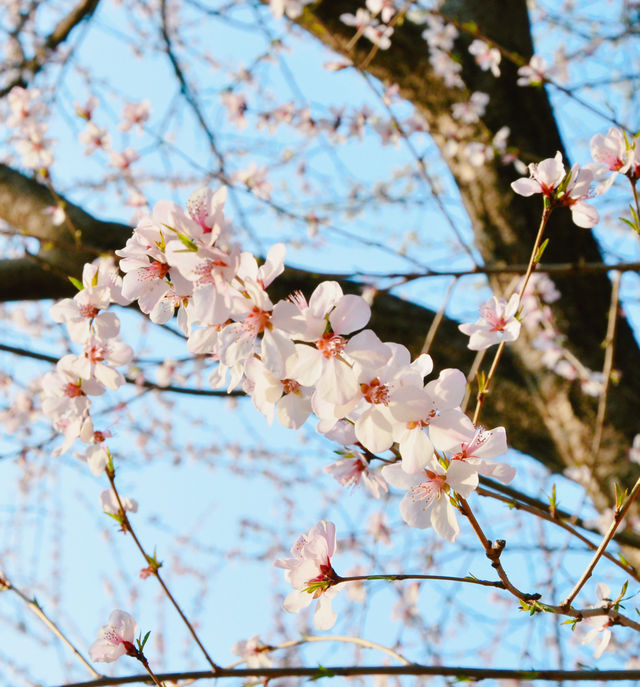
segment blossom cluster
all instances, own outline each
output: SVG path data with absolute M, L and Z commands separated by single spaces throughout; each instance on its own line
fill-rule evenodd
M 240 386 L 269 421 L 276 420 L 286 428 L 299 428 L 313 413 L 317 431 L 345 447 L 340 460 L 326 470 L 345 486 L 363 482 L 377 498 L 391 486 L 408 490 L 400 505 L 401 516 L 411 527 L 432 527 L 437 534 L 453 542 L 459 531 L 454 505 L 458 497 L 466 498 L 477 486 L 479 473 L 507 482 L 513 478 L 514 470 L 492 460 L 507 450 L 504 427 L 488 431 L 474 426 L 461 408 L 467 381 L 461 370 L 447 369 L 425 383 L 434 366 L 430 356 L 423 354 L 413 360 L 406 346 L 382 340 L 366 327 L 372 311 L 363 296 L 344 293 L 337 281 L 322 281 L 308 299 L 299 291 L 274 304 L 267 290 L 284 269 L 285 247 L 278 243 L 271 248 L 262 264 L 235 242 L 232 224 L 225 216 L 226 189 L 200 189 L 190 196 L 185 209 L 173 202 L 162 201 L 141 218 L 124 248 L 116 251 L 123 276 L 107 261 L 85 266 L 81 289 L 75 297 L 52 306 L 52 318 L 67 325 L 70 338 L 82 348 L 81 353 L 66 355 L 42 382 L 45 411 L 65 437 L 61 452 L 78 438 L 90 445 L 85 456 L 94 474 L 102 471 L 111 459 L 105 444 L 108 433 L 94 430 L 90 414 L 90 397 L 118 387 L 126 380 L 116 368 L 131 361 L 134 351 L 118 338 L 120 323 L 113 313 L 105 311 L 110 303 L 134 303 L 156 323 L 165 323 L 175 315 L 190 352 L 216 362 L 210 377 L 211 386 L 231 390 Z M 335 529 L 324 527 L 321 532 L 312 531 L 297 543 L 290 563 L 280 562 L 297 591 L 284 606 L 296 611 L 311 602 L 310 590 L 330 600 L 335 582 L 328 560 L 335 549 Z M 373 468 L 373 460 L 396 445 L 399 462 L 380 471 Z M 117 514 L 120 508 L 109 491 L 101 496 L 103 510 Z M 315 620 L 324 628 L 334 616 L 324 601 Z M 134 511 L 138 505 L 126 499 L 122 508 Z M 313 566 L 306 562 L 313 553 Z
M 10 113 L 6 121 L 7 127 L 14 129 L 13 138 L 22 163 L 26 168 L 34 170 L 47 170 L 52 166 L 54 159 L 52 149 L 55 141 L 47 136 L 48 124 L 45 119 L 48 114 L 48 109 L 45 103 L 42 92 L 38 89 L 26 89 L 20 86 L 16 86 L 11 89 L 7 97 Z
M 352 26 L 381 50 L 387 50 L 391 45 L 391 36 L 394 30 L 389 23 L 396 13 L 395 3 L 391 0 L 366 0 L 366 8 L 358 8 L 355 15 L 348 13 L 340 14 L 340 20 L 348 26 Z
M 64 453 L 79 438 L 88 446 L 85 457 L 93 473 L 100 474 L 108 463 L 108 455 L 103 443 L 110 433 L 94 429 L 90 412 L 92 396 L 101 396 L 107 389 L 116 390 L 125 382 L 125 376 L 116 368 L 130 362 L 133 357 L 133 349 L 118 338 L 121 323 L 114 313 L 105 311 L 113 301 L 124 306 L 130 302 L 122 293 L 122 280 L 114 263 L 103 258 L 95 264 L 86 264 L 83 270 L 81 288 L 74 298 L 67 298 L 55 304 L 50 311 L 53 321 L 66 324 L 70 339 L 80 347 L 79 354 L 69 353 L 57 363 L 56 370 L 45 374 L 41 382 L 43 413 L 51 419 L 55 429 L 64 435 L 65 441 L 54 453 Z

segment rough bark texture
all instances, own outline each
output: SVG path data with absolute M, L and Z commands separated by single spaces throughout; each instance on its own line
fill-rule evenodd
M 640 398 L 635 392 L 640 382 L 640 350 L 626 321 L 619 317 L 614 368 L 622 372 L 621 384 L 610 388 L 602 445 L 595 459 L 591 455 L 596 403 L 581 393 L 578 386 L 542 369 L 539 355 L 524 339 L 508 348 L 482 419 L 488 425 L 506 425 L 512 446 L 535 457 L 554 471 L 570 465 L 593 464 L 594 478 L 588 492 L 600 509 L 611 505 L 614 480 L 629 488 L 638 472 L 625 457 L 638 425 Z M 465 49 L 471 37 L 460 38 L 459 50 L 469 91 L 482 90 L 492 97 L 483 122 L 462 128 L 450 115 L 452 103 L 468 98 L 468 93 L 445 88 L 440 79 L 432 74 L 421 28 L 406 21 L 394 32 L 392 49 L 377 54 L 367 71 L 385 82 L 399 84 L 402 96 L 410 100 L 428 121 L 433 138 L 442 149 L 454 131 L 459 141 L 489 140 L 504 124 L 511 128 L 510 143 L 518 147 L 526 159 L 539 160 L 564 149 L 545 89 L 516 86 L 516 66 L 503 60 L 501 79 L 478 70 Z M 54 202 L 47 188 L 6 167 L 0 165 L 0 217 L 21 232 L 39 237 L 42 247 L 37 261 L 0 262 L 0 300 L 59 297 L 72 291 L 63 276 L 78 273 L 91 252 L 85 249 L 110 250 L 123 244 L 131 229 L 118 224 L 101 222 L 69 203 L 67 211 L 78 234 L 52 226 L 41 210 Z M 487 264 L 526 264 L 539 223 L 541 204 L 515 195 L 508 186 L 516 174 L 496 161 L 477 171 L 457 159 L 445 156 L 472 222 L 477 245 Z M 606 274 L 554 278 L 564 297 L 554 310 L 570 349 L 590 368 L 602 369 L 602 347 L 612 289 Z M 447 2 L 444 13 L 460 22 L 474 21 L 479 32 L 526 59 L 533 53 L 525 0 L 460 1 Z M 373 327 L 383 339 L 403 342 L 414 352 L 419 351 L 434 313 L 386 294 L 375 302 Z M 354 11 L 361 2 L 321 2 L 307 6 L 299 24 L 333 49 L 350 57 L 357 66 L 366 58 L 371 46 L 362 40 L 349 52 L 346 47 L 354 32 L 338 20 L 341 12 Z M 551 216 L 545 262 L 597 262 L 602 258 L 591 232 L 574 227 L 567 210 L 559 210 Z M 473 357 L 452 321 L 445 320 L 431 350 L 438 368 L 453 366 L 468 370 Z M 297 287 L 309 292 L 321 276 L 292 270 L 274 284 L 282 296 Z M 490 282 L 497 293 L 505 292 L 506 279 L 493 275 Z

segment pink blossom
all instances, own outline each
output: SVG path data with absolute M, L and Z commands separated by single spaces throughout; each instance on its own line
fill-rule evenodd
M 548 158 L 536 164 L 530 164 L 529 167 L 530 178 L 522 178 L 512 182 L 511 187 L 515 192 L 526 197 L 530 196 L 537 193 L 541 193 L 547 197 L 553 198 L 555 191 L 564 179 L 566 172 L 562 159 L 562 155 L 559 150 L 553 158 Z
M 120 610 L 114 610 L 111 614 L 107 625 L 101 627 L 98 632 L 98 638 L 89 649 L 90 658 L 94 661 L 112 663 L 125 654 L 136 656 L 137 651 L 134 645 L 135 637 L 138 631 L 138 626 L 132 615 Z
M 116 515 L 120 512 L 120 507 L 115 493 L 112 488 L 101 492 L 100 497 L 101 505 L 105 513 Z M 120 501 L 124 511 L 135 513 L 138 509 L 138 504 L 136 500 L 120 495 Z
M 459 330 L 470 337 L 468 347 L 472 350 L 483 350 L 502 341 L 510 342 L 516 340 L 520 334 L 521 323 L 516 317 L 519 301 L 518 294 L 513 294 L 507 303 L 506 299 L 499 299 L 494 296 L 481 307 L 481 318 L 474 323 L 466 323 L 459 325 Z
M 442 371 L 437 380 L 429 381 L 425 387 L 406 386 L 400 387 L 392 396 L 390 407 L 391 413 L 398 423 L 394 428 L 394 439 L 398 444 L 402 460 L 402 468 L 409 473 L 414 473 L 423 467 L 424 456 L 430 456 L 433 452 L 433 444 L 442 451 L 448 450 L 460 442 L 460 438 L 467 419 L 460 408 L 466 389 L 466 376 L 459 370 L 451 368 Z M 428 428 L 429 436 L 425 433 Z
M 576 163 L 567 174 L 562 159 L 562 154 L 558 151 L 555 157 L 546 159 L 537 164 L 529 164 L 530 178 L 521 178 L 511 183 L 511 188 L 517 193 L 526 197 L 539 193 L 543 193 L 551 207 L 566 206 L 571 209 L 573 223 L 582 228 L 590 228 L 599 222 L 599 215 L 596 209 L 584 202 L 592 195 L 590 189 L 595 179 L 595 172 L 588 166 L 580 168 Z
M 110 137 L 106 130 L 106 129 L 98 127 L 93 121 L 89 121 L 84 131 L 79 134 L 79 141 L 85 145 L 85 155 L 89 155 L 98 149 L 108 150 L 110 147 Z
M 514 479 L 516 472 L 514 468 L 504 463 L 493 461 L 497 457 L 503 455 L 507 450 L 506 432 L 503 426 L 491 430 L 487 430 L 481 427 L 475 428 L 468 418 L 465 428 L 466 434 L 460 444 L 451 450 L 451 461 L 461 460 L 475 467 L 478 473 L 495 479 L 507 485 Z
M 538 55 L 533 55 L 528 64 L 523 66 L 518 69 L 518 76 L 517 85 L 521 86 L 538 85 L 542 84 L 545 80 L 545 72 L 547 71 L 547 67 L 545 59 Z
M 452 50 L 454 42 L 458 35 L 458 31 L 454 25 L 450 23 L 445 23 L 443 19 L 435 14 L 428 14 L 427 21 L 429 27 L 422 32 L 422 36 L 427 42 L 431 50 L 437 50 L 446 53 Z
M 291 19 L 296 19 L 301 15 L 305 5 L 313 0 L 270 0 L 269 5 L 274 17 L 280 19 L 284 15 Z
M 64 207 L 57 205 L 52 205 L 44 208 L 43 213 L 49 216 L 52 224 L 55 226 L 61 226 L 66 220 L 66 213 Z
M 484 71 L 490 70 L 495 77 L 500 77 L 500 70 L 499 66 L 501 59 L 500 51 L 496 48 L 492 48 L 485 42 L 476 38 L 470 45 L 468 49 L 470 54 L 474 56 L 478 65 Z
M 238 641 L 232 648 L 232 653 L 241 657 L 246 663 L 247 667 L 252 668 L 267 668 L 272 667 L 273 663 L 268 654 L 269 646 L 264 644 L 256 634 L 247 641 Z
M 337 616 L 331 607 L 331 601 L 340 589 L 337 583 L 340 579 L 333 569 L 331 559 L 336 550 L 336 527 L 332 522 L 321 521 L 305 534 L 300 535 L 291 549 L 292 558 L 281 558 L 274 561 L 275 566 L 285 569 L 285 578 L 295 589 L 285 600 L 283 607 L 287 612 L 296 613 L 310 605 L 313 599 L 319 599 L 314 616 L 314 623 L 317 628 L 323 630 L 329 629 L 335 623 Z
M 323 471 L 336 479 L 341 485 L 346 487 L 350 486 L 354 487 L 362 481 L 362 482 L 375 498 L 379 498 L 388 491 L 387 484 L 377 471 L 369 469 L 369 462 L 361 452 L 354 451 L 346 454 L 339 460 L 324 468 Z
M 466 499 L 478 484 L 478 474 L 472 466 L 462 461 L 454 461 L 445 469 L 440 462 L 431 457 L 423 456 L 422 464 L 419 471 L 411 474 L 404 471 L 399 463 L 384 467 L 382 471 L 384 478 L 394 487 L 408 490 L 400 504 L 400 512 L 403 519 L 409 526 L 423 529 L 432 527 L 439 536 L 452 542 L 457 538 L 460 528 L 450 498 L 457 492 Z
M 380 14 L 381 21 L 388 24 L 396 12 L 395 2 L 392 0 L 366 0 L 366 8 L 375 16 Z
M 452 107 L 452 114 L 453 118 L 464 123 L 470 124 L 478 121 L 485 112 L 489 99 L 489 95 L 482 92 L 474 92 L 467 102 L 454 103 Z
M 123 110 L 122 117 L 122 121 L 119 125 L 120 131 L 129 131 L 132 127 L 137 126 L 137 130 L 139 134 L 143 132 L 143 125 L 149 118 L 151 110 L 149 101 L 146 99 L 137 103 L 127 103 Z
M 599 615 L 586 617 L 582 622 L 590 626 L 592 629 L 588 631 L 581 641 L 583 645 L 593 642 L 599 638 L 594 653 L 594 658 L 599 658 L 607 648 L 612 638 L 611 626 L 612 622 L 608 615 Z M 596 586 L 596 595 L 599 603 L 608 608 L 611 604 L 610 591 L 608 585 L 599 582 Z

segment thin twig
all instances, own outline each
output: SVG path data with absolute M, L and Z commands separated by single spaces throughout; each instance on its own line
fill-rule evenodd
M 440 575 L 416 574 L 377 574 L 375 575 L 348 576 L 346 577 L 338 576 L 336 584 L 353 581 L 374 581 L 379 580 L 392 581 L 415 580 L 426 580 L 445 581 L 460 582 L 505 589 L 504 583 L 501 581 L 481 580 L 474 577 L 460 577 Z
M 632 490 L 623 506 L 615 514 L 612 523 L 595 553 L 591 561 L 578 581 L 570 593 L 561 605 L 561 607 L 568 607 L 584 585 L 591 576 L 595 567 L 614 535 L 616 530 L 629 508 L 640 492 L 640 478 L 638 478 Z
M 539 259 L 538 253 L 541 245 L 546 225 L 553 209 L 545 205 L 536 237 L 531 253 L 529 261 L 518 295 L 518 308 L 520 307 L 527 285 Z M 490 369 L 484 382 L 478 391 L 476 406 L 474 413 L 473 420 L 474 425 L 477 425 L 482 408 L 486 397 L 490 392 L 491 383 L 493 379 L 506 344 L 504 340 L 500 342 Z
M 119 514 L 124 531 L 130 534 L 148 566 L 148 570 L 155 576 L 166 595 L 176 610 L 187 627 L 194 640 L 213 669 L 214 673 L 221 668 L 212 660 L 204 646 L 200 640 L 195 630 L 168 588 L 159 571 L 159 565 L 155 559 L 147 554 L 136 534 L 127 515 L 115 483 L 115 474 L 108 466 L 105 471 L 117 501 L 119 509 Z
M 98 678 L 102 676 L 94 668 L 60 629 L 46 614 L 38 602 L 34 599 L 29 598 L 26 594 L 16 587 L 2 574 L 0 576 L 0 590 L 5 590 L 12 591 L 16 594 L 27 604 L 30 609 L 73 653 L 76 657 L 94 677 Z
M 605 347 L 605 353 L 603 369 L 602 373 L 603 377 L 603 387 L 599 399 L 597 412 L 596 423 L 591 450 L 591 467 L 593 468 L 595 464 L 601 443 L 604 425 L 607 399 L 613 365 L 615 342 L 616 325 L 619 306 L 619 295 L 621 276 L 621 272 L 616 272 L 613 281 L 610 307 L 609 309 L 607 330 L 604 342 Z
M 446 292 L 442 303 L 431 324 L 425 339 L 421 352 L 421 354 L 428 354 L 439 327 L 443 319 L 446 310 L 458 280 L 455 278 L 450 284 Z
M 485 679 L 506 679 L 531 681 L 535 680 L 559 682 L 568 681 L 585 681 L 596 682 L 640 680 L 640 670 L 524 670 L 485 668 L 471 668 L 460 666 L 426 666 L 418 664 L 399 666 L 334 666 L 312 667 L 252 668 L 228 670 L 223 668 L 216 674 L 209 671 L 190 671 L 159 674 L 158 679 L 165 681 L 195 680 L 217 678 L 241 678 L 260 677 L 271 679 L 282 677 L 300 677 L 315 678 L 335 676 L 355 676 L 378 675 L 400 676 L 405 675 L 440 676 L 478 680 Z M 58 687 L 106 687 L 117 685 L 148 682 L 148 676 L 144 674 L 115 678 L 103 678 L 89 682 L 66 684 Z

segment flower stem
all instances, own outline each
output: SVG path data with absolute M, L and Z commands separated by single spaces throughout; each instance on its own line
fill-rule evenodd
M 542 215 L 536 238 L 532 249 L 527 268 L 518 295 L 518 308 L 520 307 L 524 293 L 534 270 L 540 259 L 539 252 L 546 225 L 553 209 L 554 208 L 545 206 Z M 477 425 L 484 402 L 485 398 L 490 392 L 491 383 L 493 379 L 504 350 L 506 344 L 503 340 L 499 345 L 488 373 L 485 381 L 482 386 L 478 391 L 476 401 L 476 405 L 473 418 L 474 425 Z

